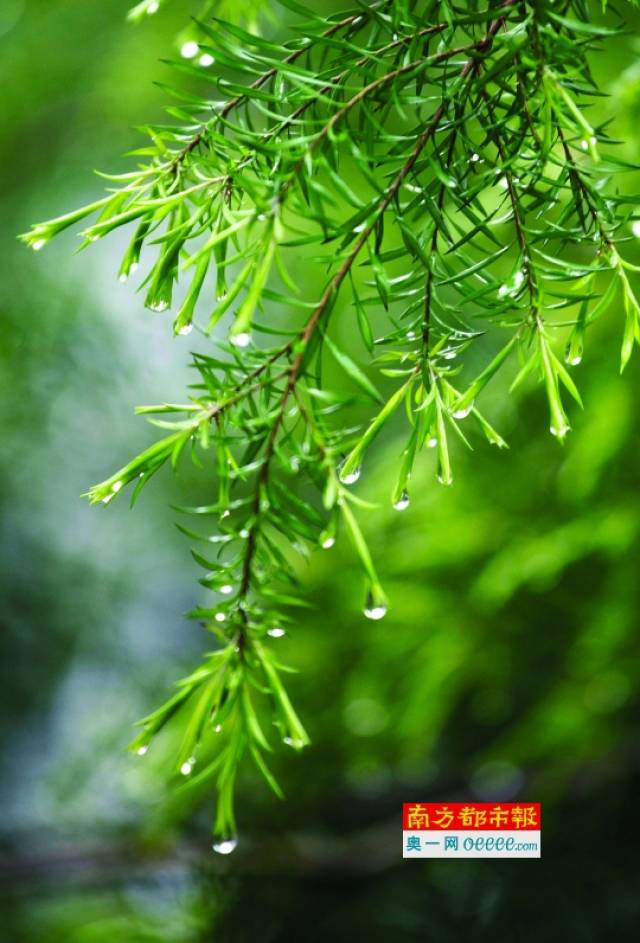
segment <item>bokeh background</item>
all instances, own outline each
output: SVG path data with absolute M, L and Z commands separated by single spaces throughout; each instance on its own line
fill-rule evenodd
M 141 142 L 133 128 L 159 116 L 167 97 L 153 82 L 171 78 L 158 59 L 175 54 L 186 6 L 176 2 L 136 26 L 125 23 L 127 0 L 2 0 L 0 12 L 1 161 L 0 424 L 0 692 L 0 939 L 13 943 L 195 943 L 199 941 L 485 940 L 600 941 L 606 932 L 630 940 L 640 915 L 637 850 L 631 837 L 640 780 L 639 702 L 640 356 L 618 377 L 622 312 L 613 309 L 598 326 L 578 374 L 587 409 L 571 413 L 574 429 L 564 449 L 551 437 L 541 390 L 507 399 L 498 384 L 485 395 L 485 407 L 512 446 L 506 456 L 480 444 L 473 453 L 456 453 L 454 488 L 436 486 L 432 456 L 424 456 L 408 510 L 399 515 L 386 500 L 363 520 L 393 605 L 384 622 L 362 619 L 362 580 L 347 541 L 314 556 L 302 575 L 315 606 L 279 644 L 285 660 L 299 669 L 290 684 L 314 745 L 301 756 L 277 755 L 273 764 L 289 798 L 279 803 L 247 769 L 239 788 L 239 850 L 224 861 L 210 852 L 211 799 L 173 796 L 161 747 L 140 759 L 125 753 L 133 721 L 154 707 L 208 646 L 207 636 L 183 614 L 203 597 L 187 542 L 176 530 L 171 506 L 208 492 L 193 468 L 157 476 L 132 513 L 124 501 L 96 510 L 79 495 L 153 438 L 152 430 L 132 414 L 134 404 L 182 398 L 194 336 L 171 340 L 169 320 L 144 310 L 140 295 L 117 281 L 118 238 L 74 256 L 78 238 L 70 233 L 36 256 L 14 240 L 29 224 L 93 199 L 103 186 L 90 170 L 126 170 L 123 153 Z M 539 861 L 401 861 L 400 804 L 405 801 L 462 798 L 543 801 L 543 858 Z M 639 161 L 640 43 L 632 30 L 609 44 L 593 67 L 612 97 L 599 105 L 600 116 L 613 116 L 624 157 Z M 394 433 L 381 443 L 362 483 L 363 497 L 386 498 L 402 442 Z M 631 231 L 628 254 L 640 261 Z M 624 182 L 638 193 L 637 174 Z

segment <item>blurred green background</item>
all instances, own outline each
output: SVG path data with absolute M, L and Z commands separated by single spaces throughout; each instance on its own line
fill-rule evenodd
M 202 597 L 188 545 L 175 529 L 170 504 L 188 503 L 207 484 L 191 470 L 157 476 L 133 514 L 122 501 L 107 509 L 89 508 L 78 496 L 153 437 L 132 408 L 134 404 L 182 398 L 194 337 L 171 340 L 168 320 L 143 309 L 141 297 L 117 282 L 118 238 L 73 256 L 78 237 L 69 234 L 35 256 L 14 240 L 31 223 L 92 199 L 103 187 L 90 169 L 125 170 L 123 153 L 141 141 L 132 128 L 160 116 L 166 95 L 152 83 L 170 78 L 158 59 L 172 54 L 185 18 L 184 4 L 174 3 L 136 27 L 125 22 L 127 0 L 3 0 L 0 11 L 1 173 L 0 507 L 1 615 L 0 939 L 13 943 L 65 943 L 326 940 L 601 940 L 606 932 L 630 940 L 640 915 L 637 854 L 630 834 L 640 779 L 639 700 L 640 417 L 637 406 L 639 355 L 621 380 L 617 372 L 622 316 L 612 310 L 598 328 L 578 373 L 586 407 L 563 450 L 551 436 L 540 389 L 513 401 L 495 385 L 484 405 L 512 446 L 507 454 L 484 447 L 456 456 L 454 488 L 436 486 L 432 455 L 424 457 L 408 511 L 396 513 L 386 504 L 363 519 L 394 607 L 382 623 L 362 619 L 362 579 L 346 541 L 313 558 L 303 577 L 316 607 L 277 645 L 297 669 L 291 688 L 314 745 L 301 756 L 278 755 L 273 765 L 289 796 L 282 804 L 247 770 L 239 795 L 240 846 L 229 860 L 210 852 L 211 803 L 170 798 L 160 748 L 141 760 L 125 753 L 132 722 L 158 704 L 177 676 L 193 667 L 209 642 L 182 614 Z M 401 861 L 400 805 L 403 800 L 541 800 L 544 820 L 542 861 Z M 640 44 L 632 33 L 612 42 L 594 66 L 612 98 L 598 107 L 615 122 L 625 158 L 639 161 Z M 391 437 L 381 445 L 361 484 L 364 497 L 389 493 L 402 440 Z

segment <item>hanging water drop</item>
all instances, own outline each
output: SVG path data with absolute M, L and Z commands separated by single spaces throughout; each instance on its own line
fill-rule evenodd
M 631 225 L 631 229 L 633 234 L 636 238 L 640 238 L 640 220 L 634 220 Z
M 45 238 L 40 238 L 33 242 L 32 247 L 34 251 L 40 251 L 44 246 L 46 242 Z
M 289 736 L 283 737 L 283 743 L 288 746 L 292 747 L 294 749 L 301 749 L 304 745 L 303 740 L 295 739 Z
M 161 313 L 167 310 L 169 306 L 165 300 L 156 300 L 158 301 L 151 302 L 148 306 L 150 310 L 157 313 Z
M 140 746 L 137 750 L 137 755 L 142 756 L 146 754 L 148 750 L 148 746 L 146 745 L 142 745 L 144 746 Z
M 120 283 L 124 283 L 127 281 L 128 275 L 126 272 L 124 272 L 120 274 L 119 279 Z
M 395 510 L 402 511 L 408 508 L 410 503 L 410 499 L 407 491 L 405 489 L 401 495 L 399 499 L 393 504 Z
M 238 842 L 237 837 L 234 836 L 225 838 L 214 841 L 212 848 L 214 852 L 224 855 L 229 855 L 236 849 Z
M 358 481 L 361 473 L 361 468 L 359 467 L 345 474 L 341 472 L 339 476 L 342 483 L 346 485 L 350 485 Z
M 182 775 L 187 776 L 191 773 L 196 761 L 195 757 L 191 757 L 180 766 L 180 771 Z
M 453 412 L 453 417 L 458 420 L 466 418 L 471 412 L 473 408 L 473 400 L 469 405 L 458 409 Z
M 234 587 L 230 584 L 224 584 L 219 588 L 219 592 L 224 595 L 228 595 L 232 593 Z
M 267 631 L 267 635 L 273 638 L 281 638 L 286 634 L 284 629 L 280 627 L 272 627 Z
M 195 57 L 199 51 L 199 47 L 197 42 L 193 41 L 186 41 L 182 46 L 180 51 L 183 58 L 190 59 Z
M 480 155 L 477 153 L 473 153 L 470 158 L 472 162 L 478 162 L 480 159 Z
M 241 332 L 231 336 L 230 341 L 233 345 L 239 348 L 246 348 L 250 343 L 251 337 L 250 333 L 246 332 Z
M 380 604 L 377 605 L 373 604 L 371 605 L 367 604 L 364 609 L 364 615 L 368 618 L 375 621 L 381 620 L 387 614 L 387 607 Z
M 335 537 L 331 536 L 327 536 L 322 542 L 321 545 L 323 549 L 327 550 L 331 548 L 335 545 Z
M 207 53 L 204 54 L 199 57 L 199 63 L 202 67 L 206 68 L 212 65 L 215 61 L 213 56 Z
M 106 505 L 115 497 L 114 493 L 111 493 L 102 498 L 102 502 L 105 506 Z
M 217 612 L 214 617 L 216 621 L 220 623 L 225 621 L 225 614 L 222 612 Z
M 111 489 L 113 493 L 117 493 L 122 489 L 123 485 L 123 484 L 122 480 L 118 480 L 112 484 Z
M 444 486 L 451 486 L 453 483 L 453 479 L 451 475 L 445 475 L 438 471 L 437 478 L 438 482 Z
M 560 439 L 564 438 L 564 437 L 570 428 L 567 424 L 562 424 L 557 427 L 553 425 L 549 427 L 551 434 Z
M 159 0 L 151 0 L 146 9 L 147 15 L 154 15 L 158 11 L 159 7 Z
M 433 448 L 437 447 L 438 443 L 438 441 L 437 437 L 433 436 L 427 440 L 427 447 L 429 448 Z
M 193 328 L 193 324 L 189 323 L 180 328 L 178 332 L 179 334 L 184 336 L 188 335 L 192 332 Z
M 588 150 L 589 145 L 588 141 L 583 139 L 582 141 L 581 139 L 580 145 L 583 150 Z
M 216 734 L 220 733 L 222 729 L 222 725 L 220 724 L 219 724 L 215 726 L 214 730 Z
M 365 605 L 363 610 L 366 617 L 375 621 L 382 619 L 387 614 L 387 606 L 383 595 L 380 589 L 376 590 L 373 586 L 367 593 Z

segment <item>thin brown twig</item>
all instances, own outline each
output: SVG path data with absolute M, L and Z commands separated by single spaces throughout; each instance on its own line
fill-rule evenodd
M 243 566 L 240 595 L 244 599 L 250 590 L 253 560 L 256 552 L 262 494 L 263 489 L 267 482 L 279 432 L 283 422 L 288 401 L 294 390 L 305 360 L 309 342 L 334 297 L 375 228 L 378 222 L 397 195 L 403 183 L 412 170 L 425 147 L 438 128 L 446 109 L 444 99 L 434 113 L 428 125 L 420 135 L 411 154 L 394 179 L 379 206 L 375 217 L 363 230 L 349 254 L 329 283 L 296 342 L 299 349 L 290 366 L 288 380 L 282 395 L 280 406 L 266 442 L 263 462 L 257 477 L 252 511 L 254 519 L 250 529 Z M 473 46 L 477 51 L 487 52 L 491 49 L 492 40 L 504 21 L 504 15 L 492 22 L 486 36 Z M 242 653 L 247 643 L 247 622 L 245 617 L 238 633 L 236 643 Z M 478 60 L 470 58 L 459 73 L 463 79 L 475 68 Z M 516 0 L 506 0 L 502 7 L 510 7 Z
M 246 93 L 240 94 L 229 100 L 217 115 L 218 119 L 226 117 L 231 111 L 245 100 L 250 90 L 259 89 L 278 73 L 278 67 L 274 66 L 260 75 L 249 87 Z M 204 125 L 200 130 L 179 153 L 170 166 L 170 171 L 174 173 L 190 152 L 198 147 L 206 135 L 209 125 Z M 342 19 L 322 34 L 322 38 L 330 38 L 342 29 L 355 24 L 366 15 L 362 11 Z M 282 61 L 286 64 L 292 64 L 305 53 L 309 50 L 311 44 L 307 43 L 293 52 Z

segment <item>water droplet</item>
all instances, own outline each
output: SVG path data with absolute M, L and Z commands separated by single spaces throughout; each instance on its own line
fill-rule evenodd
M 368 618 L 375 621 L 382 619 L 387 614 L 387 607 L 383 605 L 367 605 L 364 609 L 364 615 Z
M 480 159 L 480 155 L 477 153 L 473 153 L 471 156 L 470 160 L 473 162 L 478 162 Z
M 220 733 L 222 729 L 222 725 L 221 724 L 217 724 L 214 729 L 215 733 Z
M 508 189 L 509 184 L 507 179 L 505 176 L 501 176 L 498 181 L 498 185 L 505 190 Z
M 450 472 L 445 475 L 442 471 L 438 471 L 437 478 L 438 482 L 444 486 L 451 486 L 453 483 L 453 478 Z
M 194 41 L 186 41 L 182 46 L 180 51 L 183 58 L 189 59 L 194 58 L 198 54 L 199 48 L 198 43 Z
M 473 400 L 469 405 L 454 411 L 453 415 L 455 419 L 463 419 L 467 417 L 471 412 L 473 408 Z
M 199 63 L 202 67 L 206 68 L 212 65 L 215 61 L 213 56 L 207 53 L 204 54 L 199 57 Z
M 113 493 L 117 493 L 122 489 L 123 485 L 123 484 L 122 480 L 118 480 L 112 484 L 111 489 Z
M 284 744 L 290 746 L 295 749 L 301 749 L 304 745 L 303 740 L 295 739 L 288 736 L 283 738 Z
M 180 769 L 181 775 L 187 776 L 191 773 L 196 761 L 194 757 L 191 757 L 181 765 Z
M 126 272 L 124 272 L 120 274 L 119 279 L 120 283 L 124 283 L 127 281 L 128 275 Z
M 438 438 L 433 436 L 428 439 L 427 444 L 428 448 L 435 448 L 438 444 Z
M 137 751 L 137 755 L 142 756 L 146 754 L 148 750 L 148 746 L 144 745 L 139 747 Z
M 168 309 L 168 303 L 164 300 L 157 300 L 159 301 L 152 302 L 148 305 L 149 309 L 157 313 L 162 313 Z
M 523 283 L 524 279 L 524 273 L 522 270 L 518 269 L 515 273 L 513 277 L 513 284 L 515 289 L 519 289 Z
M 406 339 L 410 341 L 415 340 L 416 338 L 416 332 L 412 330 L 411 330 L 406 333 Z
M 111 493 L 102 498 L 102 503 L 106 505 L 113 499 L 115 495 Z
M 632 232 L 635 237 L 640 238 L 640 220 L 633 220 L 631 227 Z
M 215 616 L 214 617 L 216 622 L 220 623 L 224 622 L 226 617 L 224 612 L 216 612 Z
M 244 348 L 248 346 L 251 340 L 251 335 L 247 332 L 241 332 L 230 336 L 230 341 L 233 345 L 240 348 Z
M 286 633 L 284 629 L 280 627 L 273 627 L 268 630 L 267 633 L 270 637 L 275 638 L 279 638 L 283 637 Z
M 39 251 L 43 248 L 47 241 L 43 238 L 39 238 L 31 244 L 34 251 Z
M 509 289 L 507 285 L 503 283 L 498 290 L 498 297 L 501 298 L 505 296 L 509 293 Z
M 580 145 L 583 150 L 588 150 L 589 145 L 588 141 L 583 139 L 582 141 L 581 139 Z
M 219 588 L 219 592 L 222 594 L 227 595 L 231 594 L 233 590 L 233 586 L 230 584 L 224 584 Z
M 245 528 L 244 528 L 239 531 L 239 537 L 243 539 L 247 539 L 249 536 L 249 530 Z
M 214 852 L 224 855 L 229 855 L 236 849 L 238 842 L 238 838 L 236 836 L 225 838 L 214 841 L 212 847 Z
M 395 510 L 402 511 L 408 508 L 410 503 L 410 499 L 407 491 L 405 489 L 401 495 L 399 499 L 393 504 Z
M 138 262 L 134 262 L 130 265 L 129 270 L 129 275 L 133 275 L 138 270 L 139 266 Z
M 557 427 L 550 425 L 550 433 L 560 439 L 564 437 L 570 428 L 567 424 L 563 424 Z
M 230 512 L 227 508 L 221 515 L 221 520 L 223 520 L 229 517 L 230 516 Z
M 179 334 L 184 336 L 188 335 L 192 332 L 193 328 L 193 324 L 189 323 L 180 328 L 178 332 Z
M 452 360 L 456 358 L 457 354 L 455 350 L 449 349 L 445 349 L 442 353 L 443 358 L 446 360 Z
M 339 473 L 340 480 L 343 484 L 350 485 L 358 481 L 361 473 L 361 468 L 359 467 L 352 471 L 345 474 Z
M 159 4 L 158 0 L 151 0 L 147 7 L 147 15 L 153 15 L 157 12 L 159 8 Z
M 590 138 L 590 143 L 593 147 L 594 146 L 597 144 L 597 137 L 593 135 Z
M 580 355 L 576 355 L 568 359 L 568 363 L 572 366 L 576 366 L 580 364 L 582 360 L 582 356 Z
M 328 549 L 332 548 L 335 544 L 335 537 L 329 536 L 323 540 L 321 545 L 323 549 Z

